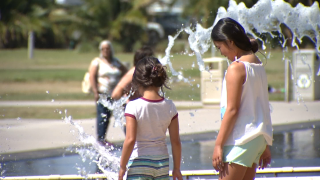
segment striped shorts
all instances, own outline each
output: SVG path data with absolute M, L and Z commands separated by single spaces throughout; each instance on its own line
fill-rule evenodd
M 140 156 L 129 160 L 128 165 L 127 178 L 128 180 L 133 179 L 138 180 L 136 179 L 143 180 L 152 180 L 150 179 L 157 180 L 168 180 L 169 178 L 169 159 L 168 155 L 164 155 L 160 156 L 158 155 L 156 156 Z

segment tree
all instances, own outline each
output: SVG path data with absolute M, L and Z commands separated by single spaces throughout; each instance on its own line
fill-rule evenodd
M 149 1 L 139 0 L 130 1 L 110 0 L 106 1 L 90 0 L 84 0 L 84 4 L 74 10 L 74 12 L 80 20 L 76 24 L 77 29 L 81 32 L 81 41 L 85 43 L 86 42 L 92 43 L 96 45 L 104 39 L 107 39 L 120 42 L 124 46 L 124 51 L 129 52 L 133 50 L 132 48 L 134 44 L 138 41 L 142 41 L 146 40 L 145 28 L 147 21 L 147 16 L 145 8 L 145 4 Z
M 8 48 L 12 48 L 26 46 L 29 32 L 32 31 L 36 34 L 36 46 L 49 48 L 56 47 L 56 43 L 64 43 L 66 34 L 63 28 L 62 24 L 57 18 L 56 11 L 58 7 L 54 2 L 54 0 L 30 0 L 26 1 L 4 0 L 0 0 L 0 47 Z M 64 18 L 63 22 L 69 20 L 68 18 Z
M 229 4 L 229 1 L 223 0 L 200 0 L 202 1 L 196 0 L 189 0 L 189 5 L 185 8 L 184 15 L 185 16 L 191 15 L 196 21 L 196 22 L 201 24 L 205 27 L 207 28 L 213 25 L 216 15 L 218 11 L 219 7 L 223 7 L 227 9 Z M 234 0 L 238 3 L 242 2 L 249 8 L 253 6 L 258 0 Z

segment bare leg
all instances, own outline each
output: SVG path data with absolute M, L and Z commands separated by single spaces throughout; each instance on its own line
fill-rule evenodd
M 247 169 L 244 177 L 243 180 L 254 180 L 256 173 L 256 167 L 258 165 L 254 163 L 251 168 L 248 167 Z
M 238 179 L 240 180 L 244 178 L 246 174 L 246 172 L 248 168 L 244 166 L 233 163 L 229 164 L 230 163 L 224 163 L 224 167 L 223 171 L 219 173 L 219 180 L 233 180 Z

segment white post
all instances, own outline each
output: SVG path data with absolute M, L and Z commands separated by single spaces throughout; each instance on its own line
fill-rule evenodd
M 284 73 L 285 77 L 285 96 L 284 100 L 287 102 L 291 101 L 290 100 L 290 84 L 289 82 L 291 78 L 290 77 L 291 73 L 290 75 L 290 68 L 289 59 L 285 59 L 285 75 Z
M 29 32 L 28 43 L 28 58 L 31 59 L 33 58 L 34 42 L 34 32 L 32 31 Z

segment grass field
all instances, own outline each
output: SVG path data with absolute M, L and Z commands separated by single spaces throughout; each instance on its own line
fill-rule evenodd
M 27 59 L 27 49 L 19 49 L 15 50 L 0 50 L 0 100 L 43 100 L 47 101 L 58 100 L 93 100 L 93 95 L 89 94 L 85 94 L 81 92 L 81 82 L 84 75 L 88 68 L 90 62 L 94 57 L 98 56 L 98 52 L 83 53 L 67 50 L 35 50 L 33 59 Z M 175 70 L 183 72 L 183 75 L 191 81 L 191 85 L 183 82 L 177 82 L 170 84 L 171 90 L 166 90 L 166 97 L 175 100 L 193 100 L 198 101 L 201 99 L 200 90 L 201 82 L 200 71 L 198 70 L 196 56 L 182 55 L 182 53 L 172 53 L 171 61 Z M 48 119 L 58 119 L 64 117 L 64 110 L 68 109 L 68 114 L 72 115 L 74 119 L 91 118 L 95 117 L 95 107 L 49 107 L 1 107 L 0 119 L 6 118 L 23 119 L 31 118 Z M 263 53 L 271 58 L 266 60 L 261 54 L 256 53 L 262 60 L 267 63 L 265 67 L 267 72 L 268 80 L 270 85 L 279 89 L 284 87 L 284 67 L 283 56 L 291 58 L 292 52 L 283 53 L 281 50 L 264 51 Z M 133 53 L 116 53 L 116 56 L 123 62 L 127 62 L 132 64 Z M 284 100 L 284 93 L 278 94 L 270 94 L 270 100 Z M 203 57 L 210 57 L 211 53 L 207 53 Z M 155 56 L 164 56 L 160 52 Z M 189 109 L 181 107 L 180 109 Z M 191 66 L 195 63 L 195 67 Z
M 61 119 L 65 117 L 65 110 L 67 110 L 67 116 L 71 115 L 73 119 L 91 119 L 95 120 L 96 114 L 96 108 L 93 106 L 33 106 L 25 107 L 10 106 L 6 107 L 1 107 L 0 112 L 0 120 L 3 119 L 15 119 L 19 120 L 28 119 Z M 203 107 L 200 107 L 195 106 L 193 107 L 177 107 L 177 110 L 190 110 L 199 109 Z
M 27 59 L 27 49 L 19 49 L 15 50 L 1 50 L 0 55 L 0 95 L 2 100 L 49 100 L 53 99 L 60 100 L 84 100 L 93 99 L 92 95 L 84 94 L 81 91 L 81 82 L 84 74 L 87 70 L 90 62 L 94 57 L 98 56 L 98 52 L 82 53 L 78 53 L 74 51 L 66 50 L 35 50 L 33 59 Z M 182 55 L 182 53 L 173 53 L 171 59 L 173 66 L 176 71 L 182 71 L 185 77 L 191 79 L 193 86 L 183 82 L 174 83 L 170 85 L 172 89 L 165 92 L 168 98 L 175 100 L 200 100 L 200 88 L 196 85 L 200 83 L 200 71 L 198 70 L 196 58 L 195 56 Z M 258 53 L 263 61 L 267 61 L 266 70 L 267 71 L 269 84 L 276 88 L 284 88 L 284 62 L 281 60 L 284 55 L 290 58 L 291 52 L 284 54 L 280 49 L 267 52 L 262 52 L 267 54 L 270 53 L 270 58 L 266 60 L 262 55 Z M 127 53 L 116 53 L 116 57 L 125 62 L 132 63 L 133 54 Z M 270 94 L 270 100 L 283 100 L 283 94 Z M 210 57 L 209 52 L 203 57 Z M 193 62 L 196 66 L 192 67 Z M 156 54 L 161 56 L 162 54 Z

